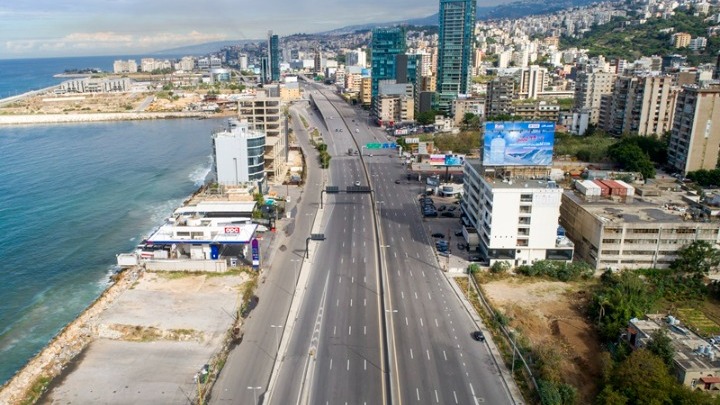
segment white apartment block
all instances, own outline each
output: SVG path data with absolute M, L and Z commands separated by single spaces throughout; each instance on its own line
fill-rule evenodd
M 602 95 L 612 94 L 616 77 L 616 73 L 598 72 L 579 72 L 576 77 L 576 81 L 574 107 L 577 109 L 587 109 L 590 113 L 590 123 L 597 124 L 599 120 L 600 104 Z
M 170 69 L 172 68 L 172 63 L 168 60 L 162 60 L 151 58 L 142 58 L 140 68 L 142 72 L 151 72 L 155 70 Z
M 535 99 L 539 98 L 546 88 L 549 79 L 547 69 L 533 64 L 532 66 L 521 69 L 519 73 L 520 77 L 519 83 L 518 94 L 518 99 Z
M 509 262 L 512 266 L 529 265 L 539 260 L 552 260 L 571 261 L 573 257 L 573 244 L 566 238 L 558 236 L 558 230 L 561 198 L 563 190 L 553 182 L 536 180 L 513 180 L 507 181 L 483 175 L 484 169 L 479 159 L 466 159 L 464 167 L 464 194 L 461 206 L 466 222 L 464 233 L 468 241 L 474 238 L 470 235 L 476 232 L 478 239 L 478 249 L 481 255 L 490 265 L 500 261 Z
M 136 73 L 138 70 L 138 66 L 135 60 L 130 59 L 126 61 L 124 60 L 115 60 L 113 66 L 113 72 L 117 74 L 126 73 Z
M 75 93 L 97 93 L 120 92 L 130 91 L 132 84 L 130 78 L 83 78 L 81 79 L 77 79 L 65 81 L 61 83 L 59 88 L 55 92 L 56 94 Z
M 188 56 L 181 58 L 175 65 L 175 69 L 187 72 L 193 71 L 195 68 L 195 58 Z

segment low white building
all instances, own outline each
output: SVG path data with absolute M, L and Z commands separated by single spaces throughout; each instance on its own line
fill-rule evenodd
M 472 240 L 471 233 L 476 233 L 478 237 L 478 252 L 491 265 L 499 261 L 505 261 L 514 266 L 529 265 L 539 260 L 551 260 L 572 261 L 574 245 L 566 237 L 558 235 L 558 223 L 563 190 L 552 181 L 536 180 L 508 180 L 486 177 L 483 173 L 483 167 L 479 159 L 466 159 L 464 167 L 464 196 L 461 205 L 465 224 L 464 233 L 468 241 Z

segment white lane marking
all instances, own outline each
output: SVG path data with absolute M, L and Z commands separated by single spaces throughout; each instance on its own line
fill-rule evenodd
M 417 400 L 420 401 L 420 399 L 419 388 L 416 388 L 416 392 Z
M 426 275 L 423 269 L 422 271 L 423 277 L 426 277 Z
M 364 276 L 363 279 L 363 283 L 366 284 L 367 283 L 366 280 L 366 276 Z
M 476 399 L 476 395 L 473 387 L 471 383 L 469 383 L 469 385 L 473 399 L 474 399 L 474 402 L 476 402 L 475 397 Z
M 423 327 L 424 327 L 424 323 L 422 318 L 420 318 L 420 326 Z
M 411 359 L 414 359 L 413 351 L 411 347 L 410 352 Z
M 348 329 L 348 334 L 351 335 L 351 326 L 349 326 Z
M 337 299 L 336 304 L 336 306 L 340 307 L 339 306 L 339 299 Z
M 404 299 L 404 291 L 401 291 L 401 298 Z
M 412 278 L 414 276 L 412 271 L 410 270 L 408 270 L 409 273 Z
M 344 259 L 345 258 L 341 257 L 341 264 L 344 263 Z
M 456 404 L 460 403 L 458 401 L 457 395 L 455 391 L 453 391 L 453 394 L 455 401 Z
M 332 370 L 333 359 L 331 357 L 330 362 L 329 369 Z
M 364 359 L 364 370 L 367 370 L 367 361 L 368 360 Z
M 367 242 L 363 241 L 363 247 L 366 247 L 366 243 Z
M 401 236 L 401 239 L 404 243 L 404 237 Z
M 350 299 L 350 307 L 354 306 L 353 305 L 353 299 Z
M 347 369 L 349 372 L 350 365 L 350 361 L 348 358 L 347 363 Z
M 363 306 L 366 306 L 366 300 L 364 297 L 363 302 Z
M 434 390 L 435 394 L 436 403 L 439 403 L 439 398 L 437 390 Z
M 397 253 L 396 252 L 392 252 L 394 253 L 394 257 L 397 258 Z
M 340 285 L 342 281 L 342 277 L 338 277 L 338 282 Z
M 445 351 L 443 349 L 443 355 L 446 362 L 448 359 Z
M 418 296 L 417 292 L 414 292 L 415 298 L 418 299 Z
M 367 334 L 366 331 L 366 326 L 364 326 L 363 329 L 363 334 L 366 335 Z
M 354 283 L 354 276 L 352 276 L 351 279 L 351 283 Z
M 460 353 L 460 357 L 463 357 L 463 353 L 461 351 Z M 464 363 L 463 362 L 463 364 L 464 364 Z
M 433 319 L 435 320 L 436 327 L 439 327 L 439 324 L 437 318 Z
M 429 350 L 426 350 L 426 354 L 429 361 L 430 359 L 430 355 Z
M 405 317 L 406 322 L 406 326 L 409 326 L 408 319 L 409 318 Z
M 337 327 L 335 326 L 334 325 L 333 331 L 333 335 L 336 335 L 336 331 Z
M 432 300 L 432 297 L 429 291 L 428 294 L 428 299 L 431 300 Z

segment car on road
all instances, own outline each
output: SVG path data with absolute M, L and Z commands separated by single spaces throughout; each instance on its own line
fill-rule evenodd
M 427 210 L 423 212 L 423 215 L 426 217 L 437 217 L 438 215 L 436 211 L 434 210 Z
M 454 235 L 457 236 L 463 236 L 463 231 L 461 230 L 457 230 L 459 231 L 455 231 Z
M 361 184 L 361 182 L 359 181 L 355 181 L 354 184 L 356 186 L 360 186 Z
M 400 184 L 400 180 L 395 180 L 395 184 Z
M 472 337 L 477 341 L 485 341 L 485 337 L 483 332 L 481 331 L 476 331 L 472 333 Z
M 472 255 L 467 259 L 471 262 L 482 262 L 482 258 L 478 255 Z
M 431 236 L 435 238 L 439 238 L 444 239 L 445 237 L 446 236 L 442 233 L 438 232 L 434 233 Z
M 448 257 L 450 256 L 450 252 L 448 251 L 440 251 L 437 253 L 441 256 Z

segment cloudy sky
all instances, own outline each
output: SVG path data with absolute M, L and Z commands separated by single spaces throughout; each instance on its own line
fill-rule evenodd
M 300 32 L 313 33 L 363 23 L 392 21 L 426 16 L 436 13 L 439 6 L 439 0 L 269 0 L 265 1 L 235 0 L 190 1 L 152 0 L 0 0 L 0 59 L 40 57 L 137 54 L 212 41 L 263 38 L 270 29 L 281 36 Z M 503 0 L 480 0 L 478 6 L 495 4 Z

